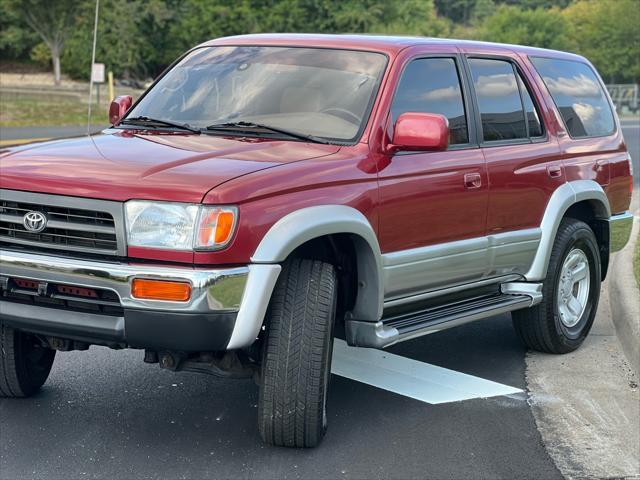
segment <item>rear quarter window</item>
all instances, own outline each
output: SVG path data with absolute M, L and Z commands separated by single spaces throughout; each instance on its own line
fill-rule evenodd
M 562 117 L 569 134 L 574 138 L 606 136 L 615 132 L 615 123 L 612 110 L 601 84 L 595 73 L 589 65 L 577 61 L 545 58 L 539 57 L 531 57 L 531 61 L 542 78 Z

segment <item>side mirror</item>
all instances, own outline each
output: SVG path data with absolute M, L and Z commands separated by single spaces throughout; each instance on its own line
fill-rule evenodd
M 402 150 L 417 151 L 440 151 L 448 149 L 449 139 L 449 128 L 447 118 L 440 114 L 407 112 L 400 115 L 397 119 L 394 128 L 392 143 L 387 148 L 393 152 Z
M 109 123 L 112 125 L 117 125 L 124 116 L 133 103 L 132 96 L 129 95 L 117 96 L 111 103 L 108 111 L 109 119 Z

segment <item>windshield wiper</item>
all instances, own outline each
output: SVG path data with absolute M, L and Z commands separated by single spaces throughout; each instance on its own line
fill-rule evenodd
M 201 132 L 199 129 L 193 128 L 186 124 L 175 123 L 170 121 L 152 118 L 145 116 L 137 116 L 139 117 L 126 118 L 121 121 L 119 125 L 130 125 L 153 126 L 168 127 L 176 129 L 188 131 L 193 133 L 200 134 Z
M 204 131 L 233 131 L 256 130 L 265 130 L 274 133 L 315 143 L 326 144 L 331 144 L 331 142 L 323 138 L 289 130 L 258 123 L 243 121 L 237 121 L 210 125 L 205 128 Z

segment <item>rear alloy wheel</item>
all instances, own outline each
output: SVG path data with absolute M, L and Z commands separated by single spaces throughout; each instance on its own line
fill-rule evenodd
M 28 397 L 36 393 L 48 378 L 55 356 L 55 350 L 42 346 L 41 342 L 33 335 L 21 332 L 0 324 L 0 398 L 13 398 Z
M 514 327 L 518 335 L 525 345 L 531 349 L 549 353 L 568 353 L 578 348 L 582 343 L 591 329 L 596 314 L 600 293 L 601 273 L 599 249 L 596 237 L 589 225 L 576 219 L 566 218 L 560 224 L 550 259 L 547 276 L 543 285 L 543 299 L 541 303 L 531 308 L 517 311 L 512 313 Z
M 292 259 L 285 264 L 276 285 L 266 319 L 266 335 L 264 340 L 258 413 L 260 434 L 265 442 L 272 445 L 291 447 L 313 447 L 319 444 L 325 433 L 327 425 L 327 395 L 330 375 L 337 293 L 337 279 L 334 267 L 326 262 L 303 259 Z
M 582 249 L 576 248 L 569 252 L 562 267 L 561 274 L 558 284 L 557 301 L 557 307 L 562 324 L 568 329 L 575 328 L 580 321 L 588 305 L 590 286 L 590 269 L 588 257 Z

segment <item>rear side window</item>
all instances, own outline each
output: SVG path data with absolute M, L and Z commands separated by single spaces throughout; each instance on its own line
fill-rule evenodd
M 600 83 L 592 69 L 586 64 L 574 61 L 536 57 L 532 57 L 531 60 L 547 87 L 561 115 L 569 134 L 574 138 L 612 135 L 615 129 L 615 124 L 612 110 Z
M 464 104 L 457 67 L 454 58 L 427 58 L 412 61 L 404 71 L 396 92 L 391 109 L 392 119 L 394 123 L 398 116 L 407 112 L 434 113 L 443 115 L 448 119 L 450 130 L 450 145 L 469 143 L 468 130 Z
M 469 62 L 481 118 L 484 141 L 497 141 L 523 139 L 528 137 L 521 97 L 515 73 L 511 63 L 500 60 L 471 58 Z

